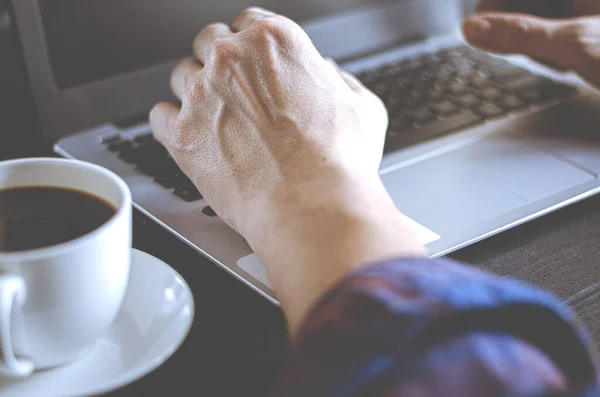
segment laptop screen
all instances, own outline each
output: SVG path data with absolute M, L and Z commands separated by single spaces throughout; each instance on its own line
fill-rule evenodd
M 269 0 L 256 1 L 248 0 L 39 0 L 39 7 L 56 87 L 62 90 L 113 77 L 184 57 L 191 53 L 192 40 L 203 26 L 216 21 L 231 23 L 240 11 L 249 6 L 257 4 L 303 22 L 319 17 L 357 7 L 382 2 L 386 0 L 315 0 L 293 1 Z

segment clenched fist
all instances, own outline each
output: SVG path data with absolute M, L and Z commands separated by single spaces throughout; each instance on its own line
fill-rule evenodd
M 381 159 L 387 122 L 387 113 L 381 101 L 351 76 L 341 71 L 321 57 L 306 34 L 297 24 L 286 18 L 261 9 L 249 9 L 232 24 L 233 30 L 224 24 L 210 25 L 201 32 L 194 43 L 194 52 L 197 58 L 184 61 L 173 72 L 171 85 L 174 92 L 182 101 L 182 109 L 169 104 L 158 105 L 150 115 L 156 138 L 167 147 L 183 170 L 187 173 L 214 209 L 229 225 L 248 236 L 260 225 L 251 220 L 254 211 L 270 211 L 262 205 L 275 206 L 290 191 L 316 173 L 352 169 L 375 176 Z
M 553 3 L 561 2 L 573 5 L 564 19 L 548 19 L 524 13 L 507 12 L 516 10 L 506 6 L 514 0 L 484 0 L 480 5 L 480 13 L 468 19 L 464 25 L 465 38 L 473 45 L 487 51 L 503 54 L 523 54 L 552 65 L 558 68 L 575 71 L 590 83 L 600 87 L 600 3 L 596 0 L 561 0 L 551 1 L 529 0 L 518 0 L 519 5 L 516 9 L 529 10 L 526 3 L 535 2 L 540 7 L 549 7 Z M 539 8 L 538 14 L 546 14 L 543 9 Z
M 368 261 L 391 256 L 423 255 L 423 251 L 387 193 L 378 175 L 388 121 L 386 109 L 380 100 L 356 79 L 322 57 L 299 25 L 286 18 L 254 7 L 242 13 L 230 27 L 221 23 L 208 26 L 198 36 L 194 44 L 195 58 L 183 62 L 173 71 L 171 85 L 182 106 L 165 103 L 157 105 L 151 112 L 150 119 L 155 136 L 167 149 L 221 218 L 243 235 L 268 268 L 270 277 L 293 332 L 311 304 L 349 270 Z

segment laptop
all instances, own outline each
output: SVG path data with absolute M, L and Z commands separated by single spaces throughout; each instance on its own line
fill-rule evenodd
M 257 4 L 300 21 L 323 55 L 332 57 L 381 97 L 389 110 L 390 124 L 380 175 L 386 188 L 432 257 L 443 255 L 594 194 L 600 190 L 600 95 L 575 77 L 563 75 L 520 57 L 497 58 L 466 47 L 458 30 L 463 17 L 463 3 L 457 0 L 316 0 L 309 2 L 261 1 Z M 55 151 L 62 156 L 97 163 L 117 173 L 128 183 L 137 209 L 199 252 L 268 299 L 277 302 L 265 269 L 243 238 L 221 221 L 164 149 L 152 137 L 146 114 L 157 101 L 174 99 L 169 89 L 169 75 L 177 60 L 190 54 L 193 38 L 204 25 L 216 21 L 232 21 L 239 12 L 254 1 L 238 0 L 209 1 L 205 0 L 15 0 L 14 9 L 44 136 L 55 143 Z

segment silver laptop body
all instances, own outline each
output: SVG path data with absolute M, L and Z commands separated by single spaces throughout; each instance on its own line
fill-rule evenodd
M 221 2 L 138 0 L 53 0 L 14 0 L 14 8 L 44 134 L 59 155 L 97 163 L 119 174 L 130 186 L 137 209 L 271 301 L 277 302 L 264 268 L 244 239 L 211 214 L 204 199 L 185 201 L 131 164 L 122 160 L 102 142 L 117 137 L 126 140 L 149 134 L 147 122 L 129 123 L 119 122 L 147 112 L 155 102 L 172 99 L 167 79 L 177 59 L 186 55 L 194 33 L 207 23 L 219 20 L 229 21 L 249 3 L 241 0 L 225 0 Z M 556 75 L 551 71 L 517 56 L 509 61 L 526 69 L 577 88 L 547 100 L 535 102 L 425 141 L 407 145 L 388 144 L 381 168 L 381 178 L 402 213 L 406 215 L 432 257 L 442 255 L 597 193 L 600 187 L 600 95 L 573 76 Z M 360 75 L 390 65 L 404 64 L 446 50 L 447 55 L 463 44 L 458 28 L 463 15 L 461 2 L 450 0 L 402 0 L 390 2 L 371 0 L 318 0 L 307 5 L 270 0 L 258 3 L 301 21 L 322 54 L 339 60 L 347 70 Z M 116 64 L 92 63 L 95 56 L 103 56 Z M 390 120 L 397 116 L 390 110 Z M 484 110 L 494 112 L 493 105 Z

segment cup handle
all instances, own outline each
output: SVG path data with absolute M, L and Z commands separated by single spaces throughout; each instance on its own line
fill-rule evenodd
M 34 369 L 33 363 L 29 360 L 15 357 L 12 345 L 11 326 L 11 320 L 13 308 L 15 301 L 23 299 L 25 294 L 25 282 L 21 276 L 10 274 L 0 276 L 0 345 L 1 349 L 0 358 L 0 373 L 7 376 L 20 377 L 30 376 Z

